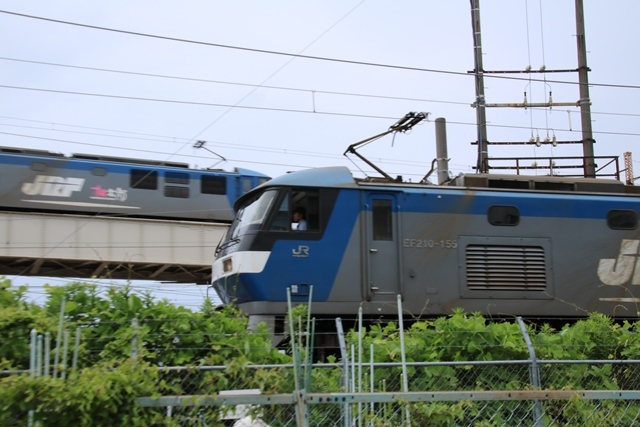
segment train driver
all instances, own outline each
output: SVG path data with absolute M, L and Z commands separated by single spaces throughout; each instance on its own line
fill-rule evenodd
M 307 230 L 307 222 L 305 218 L 305 209 L 301 207 L 297 207 L 293 212 L 293 216 L 294 230 L 301 231 Z

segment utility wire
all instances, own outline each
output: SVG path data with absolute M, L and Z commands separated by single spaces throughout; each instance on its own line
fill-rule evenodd
M 112 95 L 86 92 L 66 91 L 50 89 L 16 86 L 0 85 L 0 88 L 44 92 L 82 96 L 88 96 L 129 100 L 203 106 L 227 108 L 237 108 L 255 110 L 262 110 L 280 112 L 301 113 L 375 119 L 394 120 L 398 117 L 333 112 L 316 110 L 287 108 L 263 107 L 232 104 L 202 102 L 164 99 L 160 98 L 154 98 L 138 97 L 123 95 Z M 358 94 L 334 92 L 325 92 L 317 91 L 323 93 L 341 95 L 366 97 L 398 100 L 465 105 L 471 105 L 467 103 L 416 98 L 406 98 L 375 95 Z M 590 114 L 611 115 L 625 117 L 640 117 L 640 114 L 634 113 L 606 112 L 593 112 Z M 545 109 L 542 107 L 529 107 L 532 110 Z M 618 134 L 614 132 L 603 132 L 606 134 Z M 284 91 L 288 88 L 282 88 Z
M 315 89 L 297 88 L 282 86 L 263 85 L 247 83 L 220 80 L 202 79 L 189 77 L 147 73 L 110 69 L 80 66 L 14 58 L 0 57 L 0 60 L 20 62 L 59 67 L 97 71 L 101 72 L 169 79 L 199 82 L 234 86 L 249 87 L 277 90 L 330 95 L 392 100 L 435 103 L 469 106 L 470 102 L 407 97 L 349 92 L 319 90 Z M 630 113 L 608 112 L 602 112 L 592 111 L 591 114 L 609 115 L 613 115 L 635 117 L 640 117 L 640 114 Z M 530 107 L 530 109 L 539 109 L 543 107 Z M 76 125 L 66 125 L 72 126 L 83 127 Z M 634 88 L 640 88 L 640 86 L 634 86 Z M 45 91 L 49 89 L 38 89 Z M 99 128 L 89 128 L 92 129 L 101 129 Z M 118 132 L 127 132 L 125 131 L 115 131 Z
M 469 106 L 470 102 L 458 101 L 433 100 L 429 99 L 368 94 L 347 92 L 329 91 L 278 86 L 265 85 L 206 79 L 146 73 L 109 69 L 79 66 L 55 63 L 0 57 L 0 60 L 13 61 L 60 67 L 95 71 L 158 78 L 179 80 L 226 85 L 278 90 L 330 95 L 360 97 L 392 100 L 411 101 L 439 103 Z
M 257 151 L 269 153 L 303 156 L 313 156 L 314 158 L 343 159 L 343 155 L 322 152 L 286 149 L 282 148 L 274 148 L 255 145 L 232 143 L 217 141 L 207 141 L 207 143 L 217 147 L 245 151 Z M 76 134 L 97 136 L 114 137 L 122 139 L 131 139 L 143 141 L 159 142 L 181 144 L 181 142 L 161 139 L 156 139 L 127 136 L 122 136 L 85 132 L 56 129 L 0 123 L 0 126 L 7 126 L 46 131 L 71 133 Z M 86 146 L 93 146 L 113 148 L 118 147 L 100 145 L 83 142 L 78 142 L 67 140 L 60 140 L 56 142 L 63 142 Z M 187 157 L 199 160 L 209 160 L 209 157 L 187 154 L 179 154 L 176 156 Z M 408 160 L 397 160 L 398 164 L 405 165 L 418 164 L 422 166 L 425 162 L 419 162 Z M 171 153 L 154 150 L 144 151 L 160 155 L 166 155 Z M 129 150 L 138 152 L 143 150 L 132 148 L 122 148 Z M 36 139 L 41 138 L 37 136 L 24 135 L 22 136 Z M 393 163 L 392 159 L 386 158 L 385 163 Z M 21 134 L 12 134 L 12 136 L 18 136 Z M 186 138 L 174 138 L 183 140 Z
M 259 110 L 274 111 L 296 113 L 303 113 L 325 115 L 334 115 L 352 117 L 370 118 L 390 120 L 398 119 L 397 117 L 381 116 L 375 116 L 360 114 L 337 113 L 308 110 L 293 109 L 269 107 L 249 106 L 233 104 L 214 103 L 190 101 L 171 100 L 167 99 L 138 97 L 119 95 L 114 95 L 93 93 L 70 91 L 25 87 L 4 85 L 0 85 L 0 88 L 54 93 L 72 95 L 101 97 L 115 99 L 121 99 L 141 101 L 169 103 L 176 104 L 204 106 L 247 109 L 252 110 Z
M 85 143 L 67 140 L 20 134 L 4 132 L 0 132 L 0 135 L 6 135 L 41 140 L 66 143 L 92 146 L 113 149 L 114 147 L 105 145 Z M 290 168 L 295 168 L 304 169 L 311 168 L 314 166 L 308 165 L 285 163 L 280 163 L 256 161 L 252 161 L 244 159 L 238 159 L 228 158 L 227 160 L 241 163 L 262 165 L 275 166 Z M 413 163 L 409 163 L 405 161 L 397 161 L 386 159 L 381 161 L 381 163 L 402 166 L 420 167 L 425 166 L 417 162 Z M 117 147 L 118 149 L 123 150 L 134 151 L 138 153 L 146 153 L 166 155 L 167 153 L 150 150 L 143 150 L 134 148 L 122 147 Z M 393 172 L 394 174 L 412 176 L 423 176 L 419 174 L 403 173 Z M 179 155 L 183 157 L 192 157 L 200 159 L 205 159 L 207 158 L 191 155 Z M 307 154 L 303 154 L 304 156 L 317 158 L 319 155 Z M 329 154 L 325 154 L 326 157 L 332 158 L 333 156 Z M 336 156 L 336 158 L 342 158 L 342 156 Z M 284 153 L 285 155 L 288 151 Z
M 286 52 L 237 46 L 193 40 L 171 37 L 105 27 L 54 19 L 8 11 L 0 9 L 0 13 L 32 19 L 85 28 L 149 38 L 221 48 L 257 53 L 290 57 L 304 59 L 373 67 L 443 74 L 473 77 L 474 73 L 464 72 L 387 64 L 363 61 L 350 60 L 308 55 L 290 53 Z M 531 81 L 575 85 L 579 85 L 579 82 L 556 80 L 530 79 L 526 77 L 507 76 L 491 74 L 485 74 L 485 78 L 489 78 L 509 80 Z M 631 85 L 593 83 L 589 82 L 590 86 L 612 87 L 617 88 L 640 89 L 640 86 Z
M 372 119 L 394 120 L 398 117 L 356 114 L 333 112 L 314 112 L 310 110 L 284 109 L 265 107 L 248 107 L 241 107 L 242 108 L 265 110 L 270 111 L 315 114 L 335 116 L 354 117 Z M 640 133 L 628 132 L 604 131 L 593 131 L 594 134 L 607 135 L 634 136 L 640 136 Z M 491 123 L 486 127 L 530 130 L 528 126 L 511 125 Z M 83 145 L 112 148 L 112 146 L 101 145 L 97 144 L 90 144 L 78 142 L 36 137 L 32 137 L 39 139 L 48 139 L 53 141 L 66 142 Z M 464 122 L 448 120 L 446 124 L 469 126 L 476 126 L 476 123 L 468 122 Z M 608 113 L 603 112 L 598 114 L 618 115 L 623 116 L 640 117 L 640 114 Z M 573 132 L 578 132 L 580 130 L 555 128 L 556 131 Z M 30 137 L 32 136 L 13 134 L 5 132 L 0 132 L 2 134 Z M 228 104 L 205 104 L 203 105 L 226 106 Z M 131 148 L 121 148 L 134 151 L 144 151 Z M 171 102 L 184 103 L 181 101 L 167 101 Z M 158 136 L 165 138 L 177 138 L 175 137 L 170 137 Z M 152 100 L 154 99 L 142 99 L 144 100 Z M 191 157 L 202 158 L 198 156 Z M 143 98 L 132 98 L 135 99 L 141 99 Z M 185 104 L 190 102 L 184 101 Z M 64 125 L 67 126 L 75 126 L 73 125 Z M 51 129 L 42 129 L 45 130 L 53 130 Z

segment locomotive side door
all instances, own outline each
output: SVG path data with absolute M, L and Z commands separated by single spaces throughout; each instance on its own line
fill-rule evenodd
M 366 230 L 363 234 L 365 238 L 363 256 L 365 260 L 365 296 L 372 301 L 382 301 L 395 300 L 400 288 L 398 218 L 398 213 L 396 196 L 387 194 L 369 194 L 366 199 L 365 214 L 366 220 L 364 221 Z

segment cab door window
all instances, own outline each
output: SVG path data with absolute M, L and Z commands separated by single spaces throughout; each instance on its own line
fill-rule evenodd
M 392 201 L 385 199 L 372 199 L 372 210 L 373 240 L 382 241 L 389 241 L 393 240 L 392 217 Z

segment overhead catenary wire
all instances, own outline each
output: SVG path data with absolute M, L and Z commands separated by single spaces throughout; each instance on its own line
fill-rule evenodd
M 112 146 L 59 139 L 5 132 L 0 132 L 0 134 L 55 141 L 60 142 L 66 142 L 81 145 L 110 148 L 115 148 Z M 640 136 L 640 133 L 634 132 L 624 132 L 604 130 L 600 131 L 593 131 L 594 134 L 605 135 L 629 136 L 634 137 Z M 327 113 L 331 115 L 375 119 L 383 119 L 388 120 L 397 118 L 391 117 L 368 115 L 354 115 L 335 112 Z M 530 130 L 527 126 L 512 125 L 496 123 L 488 123 L 487 127 Z M 458 121 L 452 120 L 448 120 L 446 124 L 466 126 L 475 126 L 475 123 Z M 144 152 L 160 154 L 167 154 L 162 152 L 156 151 L 142 150 L 129 147 L 117 147 L 123 150 Z M 606 113 L 603 112 L 595 114 L 602 114 L 617 115 L 635 117 L 640 117 L 640 114 L 632 114 Z M 558 131 L 577 133 L 579 130 L 571 128 L 555 128 Z M 306 154 L 319 155 L 325 154 L 328 157 L 342 157 L 327 153 L 309 152 Z M 182 138 L 180 137 L 149 135 L 152 136 L 170 139 Z M 63 130 L 36 128 L 37 129 L 61 132 L 67 132 Z M 180 154 L 183 157 L 201 158 L 199 156 Z M 268 150 L 261 146 L 246 146 L 251 149 L 260 148 Z M 297 110 L 296 112 L 302 113 L 309 112 L 308 110 Z M 289 153 L 296 153 L 298 150 L 285 150 Z M 214 144 L 226 144 L 223 142 L 219 142 L 213 141 Z M 236 147 L 238 143 L 228 143 Z M 116 130 L 106 130 L 109 131 L 120 132 Z M 101 135 L 106 136 L 114 137 L 112 135 Z M 167 143 L 173 141 L 163 141 Z M 75 126 L 73 125 L 63 125 L 66 126 Z M 282 111 L 278 109 L 273 111 Z M 4 125 L 0 122 L 0 126 Z M 6 126 L 14 126 L 10 124 Z M 579 114 L 579 112 L 574 113 Z
M 469 102 L 463 101 L 457 101 L 437 100 L 420 98 L 370 94 L 336 91 L 277 86 L 218 80 L 202 79 L 197 78 L 146 73 L 90 67 L 78 66 L 64 64 L 0 57 L 0 60 L 13 61 L 78 69 L 139 76 L 167 79 L 171 79 L 215 84 L 276 90 L 298 92 L 302 92 L 310 94 L 318 94 L 342 96 L 358 97 L 382 99 L 408 101 L 428 102 L 437 103 L 469 106 Z
M 109 146 L 96 144 L 90 144 L 74 141 L 28 135 L 4 132 L 0 132 L 0 135 L 8 135 L 41 140 L 60 142 L 108 148 L 114 148 Z M 256 164 L 261 164 L 275 166 L 280 166 L 300 168 L 308 168 L 312 167 L 311 165 L 293 164 L 278 163 L 259 161 L 253 161 L 242 159 L 229 158 L 228 161 L 235 161 L 243 163 Z M 143 153 L 166 154 L 168 153 L 148 150 L 142 150 L 138 148 L 131 148 L 123 147 L 122 150 L 128 150 Z M 183 157 L 194 157 L 200 159 L 206 159 L 203 157 L 188 155 L 179 155 Z M 405 165 L 409 164 L 405 161 L 398 161 L 394 164 Z M 413 166 L 419 166 L 422 164 L 417 161 Z M 341 156 L 326 155 L 330 157 L 341 158 Z M 386 162 L 390 164 L 395 162 L 387 160 Z M 307 153 L 306 156 L 311 155 L 311 153 Z
M 295 150 L 275 149 L 266 149 L 263 147 L 251 145 L 244 145 L 240 146 L 236 143 L 228 143 L 212 141 L 213 146 L 224 147 L 243 150 L 276 152 L 288 155 L 323 157 L 331 159 L 342 159 L 343 157 L 336 154 Z M 41 140 L 67 143 L 82 146 L 89 146 L 101 148 L 115 148 L 110 145 L 97 144 L 56 138 L 49 138 L 40 136 L 6 132 L 0 132 L 0 135 L 4 134 L 14 137 L 20 137 Z M 306 168 L 313 167 L 310 165 L 289 163 L 281 163 L 258 161 L 253 161 L 240 158 L 234 158 L 230 157 L 229 161 L 251 164 L 277 166 L 281 166 L 289 168 Z M 386 157 L 382 162 L 386 164 L 390 164 L 410 166 L 426 167 L 426 162 L 403 160 L 394 160 Z M 140 154 L 146 153 L 164 156 L 172 154 L 155 150 L 144 150 L 139 148 L 125 147 L 118 148 L 127 151 L 133 151 Z M 603 135 L 609 135 L 630 136 L 635 137 L 640 136 L 640 134 L 631 132 L 621 132 L 601 131 L 593 133 Z M 526 126 L 491 124 L 487 126 L 498 128 L 521 129 L 528 129 Z M 450 121 L 448 123 L 452 125 L 473 126 L 475 123 Z M 194 155 L 180 154 L 181 157 L 185 157 L 193 159 L 202 159 L 206 160 L 206 158 Z M 413 174 L 405 172 L 394 172 L 394 174 L 404 174 L 410 176 L 419 174 Z M 570 129 L 557 129 L 560 131 L 568 131 L 577 132 Z M 58 128 L 54 131 L 61 131 Z
M 0 13 L 32 19 L 98 30 L 156 39 L 214 47 L 219 48 L 237 50 L 265 54 L 292 57 L 297 58 L 355 65 L 432 73 L 456 75 L 469 77 L 473 75 L 465 71 L 457 71 L 398 65 L 334 58 L 300 54 L 271 50 L 229 45 L 151 34 L 139 32 L 92 25 L 25 14 L 0 9 Z M 603 83 L 594 83 L 590 82 L 590 86 L 614 87 L 621 88 L 640 89 L 640 85 L 630 85 Z M 487 74 L 484 77 L 496 79 L 528 81 L 530 78 L 510 76 Z M 546 80 L 546 82 L 574 85 L 578 85 L 578 82 L 559 80 Z M 532 81 L 545 81 L 538 79 L 532 79 Z
M 121 74 L 148 77 L 181 80 L 224 85 L 248 87 L 264 89 L 298 92 L 313 94 L 317 94 L 380 99 L 448 104 L 468 107 L 470 105 L 468 101 L 456 101 L 437 99 L 396 96 L 391 95 L 373 94 L 339 91 L 323 90 L 307 88 L 300 88 L 249 83 L 220 80 L 203 79 L 181 76 L 176 76 L 120 70 L 81 66 L 13 58 L 0 57 L 0 60 L 13 61 L 53 66 Z M 594 83 L 590 83 L 590 86 L 614 87 L 640 89 L 640 85 L 611 85 Z M 591 114 L 604 114 L 626 116 L 640 116 L 640 114 L 613 112 L 596 112 L 592 111 Z M 47 91 L 50 89 L 42 88 L 33 90 Z M 547 83 L 546 77 L 539 82 Z M 385 119 L 394 119 L 391 117 L 379 117 Z M 573 84 L 573 82 L 560 82 L 563 83 L 569 83 Z M 20 89 L 20 87 L 12 87 L 16 89 Z M 530 107 L 531 110 L 538 107 Z M 25 88 L 28 90 L 32 88 Z
M 335 154 L 294 150 L 276 149 L 266 149 L 263 147 L 252 145 L 246 145 L 235 143 L 227 143 L 216 141 L 212 141 L 214 146 L 253 151 L 258 150 L 273 152 L 279 152 L 283 154 L 290 155 L 321 157 L 337 159 L 343 157 Z M 76 145 L 109 148 L 115 148 L 111 145 L 89 143 L 56 138 L 49 138 L 40 136 L 6 132 L 0 132 L 0 134 L 42 140 L 68 143 Z M 238 158 L 229 158 L 230 161 L 234 161 L 251 164 L 258 164 L 276 166 L 282 166 L 290 168 L 308 168 L 313 166 L 302 164 L 267 162 L 259 161 L 254 161 Z M 403 165 L 408 166 L 412 165 L 424 167 L 425 162 L 416 162 L 405 160 L 393 160 L 386 157 L 383 162 L 389 164 Z M 121 150 L 133 151 L 140 154 L 145 153 L 161 155 L 171 155 L 171 153 L 163 152 L 156 150 L 145 150 L 138 148 L 133 148 L 129 147 L 120 147 Z M 631 132 L 619 132 L 602 131 L 594 133 L 602 135 L 640 136 L 639 134 Z M 522 126 L 494 124 L 488 125 L 497 128 L 526 129 Z M 473 126 L 475 123 L 465 122 L 448 121 L 452 125 Z M 202 157 L 193 155 L 180 154 L 181 157 L 186 157 L 194 159 L 206 159 Z M 156 137 L 175 139 L 178 137 L 164 137 L 157 135 L 152 135 Z M 556 129 L 560 131 L 571 131 L 576 132 L 571 129 Z M 395 174 L 402 174 L 411 175 L 404 171 Z M 64 131 L 57 128 L 47 130 Z M 74 126 L 68 124 L 64 126 Z
M 242 109 L 259 110 L 289 113 L 298 113 L 322 115 L 350 117 L 359 118 L 392 120 L 398 117 L 373 115 L 323 111 L 314 111 L 310 109 L 282 108 L 254 106 L 246 106 L 229 104 L 174 100 L 155 98 L 147 98 L 82 92 L 62 91 L 47 89 L 10 86 L 0 85 L 0 88 L 20 89 L 38 91 L 77 95 L 102 97 L 132 100 L 195 105 L 205 106 L 238 108 Z M 622 116 L 639 117 L 640 114 L 630 113 L 596 112 L 591 114 L 615 115 Z M 627 135 L 636 136 L 639 134 L 631 133 L 621 133 L 609 131 L 601 132 L 594 131 L 594 133 L 601 133 L 613 135 Z M 492 124 L 487 124 L 488 127 L 513 127 L 511 126 Z M 517 128 L 530 129 L 520 126 L 514 126 Z M 539 107 L 530 107 L 531 111 Z M 575 132 L 572 128 L 566 131 Z M 450 123 L 462 123 L 460 122 L 447 122 Z M 423 101 L 427 103 L 433 101 Z

